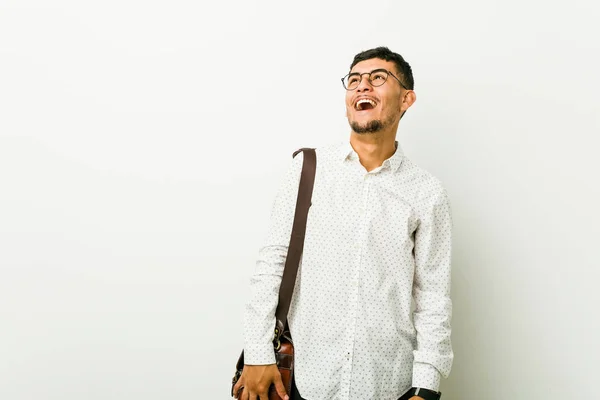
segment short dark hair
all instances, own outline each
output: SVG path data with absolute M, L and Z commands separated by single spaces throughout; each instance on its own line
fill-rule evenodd
M 378 47 L 376 48 L 370 49 L 357 54 L 354 59 L 350 67 L 350 71 L 359 62 L 375 58 L 393 62 L 401 76 L 398 77 L 409 90 L 414 90 L 414 80 L 411 67 L 404 59 L 401 55 L 393 52 L 388 47 Z

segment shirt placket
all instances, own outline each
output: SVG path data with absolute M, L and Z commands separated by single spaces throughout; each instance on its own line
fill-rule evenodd
M 354 246 L 355 250 L 355 259 L 349 299 L 349 309 L 350 313 L 348 334 L 345 344 L 345 360 L 343 368 L 343 378 L 341 382 L 341 399 L 350 399 L 352 368 L 354 357 L 354 349 L 356 334 L 356 326 L 358 322 L 360 308 L 359 304 L 360 284 L 363 254 L 368 231 L 368 210 L 367 205 L 373 174 L 365 173 L 362 178 L 361 189 L 361 195 L 358 212 L 358 223 Z

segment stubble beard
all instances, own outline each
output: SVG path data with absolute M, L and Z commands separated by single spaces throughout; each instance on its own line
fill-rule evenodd
M 362 125 L 355 121 L 350 122 L 350 125 L 353 131 L 358 134 L 362 134 L 375 133 L 382 130 L 384 127 L 384 123 L 380 120 L 372 120 Z

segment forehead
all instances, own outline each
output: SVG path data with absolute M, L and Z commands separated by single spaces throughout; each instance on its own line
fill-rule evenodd
M 355 65 L 350 72 L 354 73 L 355 72 L 360 73 L 369 72 L 375 69 L 385 69 L 397 73 L 395 64 L 391 61 L 387 61 L 376 58 L 365 60 L 360 62 Z

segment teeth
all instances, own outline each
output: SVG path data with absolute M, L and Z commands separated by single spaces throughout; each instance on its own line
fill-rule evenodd
M 376 106 L 376 104 L 373 100 L 365 98 L 358 100 L 356 104 L 356 109 L 360 109 L 361 108 L 360 105 L 365 103 L 369 103 L 370 104 L 374 107 Z

